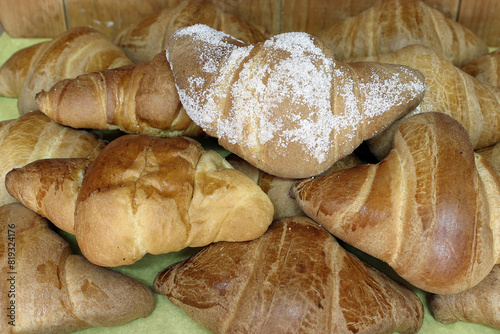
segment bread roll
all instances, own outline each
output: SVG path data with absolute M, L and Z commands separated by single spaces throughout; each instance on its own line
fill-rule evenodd
M 172 73 L 165 52 L 160 52 L 150 61 L 136 65 L 83 74 L 75 78 L 62 80 L 53 85 L 48 91 L 42 91 L 36 95 L 36 102 L 39 109 L 53 120 L 61 124 L 75 128 L 83 128 L 105 130 L 118 129 L 126 133 L 145 134 L 168 137 L 181 135 L 192 136 L 200 136 L 203 132 L 200 127 L 193 123 L 187 115 L 179 100 Z
M 304 212 L 336 236 L 352 246 L 389 264 L 399 275 L 417 288 L 437 294 L 459 293 L 473 287 L 483 280 L 495 264 L 500 262 L 500 177 L 488 160 L 473 151 L 470 138 L 465 130 L 456 120 L 442 113 L 432 112 L 415 115 L 406 119 L 396 131 L 392 152 L 379 164 L 365 164 L 315 178 L 297 182 L 291 192 Z
M 25 79 L 30 68 L 38 53 L 42 49 L 45 42 L 40 42 L 28 47 L 23 48 L 17 51 L 11 56 L 6 61 L 0 68 L 0 96 L 6 97 L 17 98 L 19 95 Z
M 484 280 L 474 287 L 470 289 L 456 294 L 440 295 L 432 295 L 430 299 L 430 310 L 435 319 L 446 324 L 458 322 L 459 321 L 483 324 L 490 327 L 500 329 L 500 265 L 496 265 Z
M 166 48 L 167 41 L 174 32 L 181 28 L 196 24 L 205 24 L 217 30 L 225 32 L 247 43 L 253 43 L 265 40 L 269 34 L 264 28 L 254 25 L 235 16 L 225 13 L 213 2 L 209 0 L 184 0 L 155 13 L 147 16 L 141 19 L 137 22 L 121 30 L 113 40 L 126 54 L 131 59 L 136 63 L 149 61 L 157 54 Z
M 350 17 L 338 22 L 318 33 L 318 37 L 322 39 L 333 49 L 336 59 L 343 60 L 369 56 L 374 56 L 394 52 L 407 46 L 416 44 L 425 46 L 443 55 L 455 65 L 459 65 L 488 53 L 488 46 L 480 37 L 458 22 L 446 17 L 443 13 L 431 7 L 423 1 L 415 0 L 379 0 L 371 7 L 356 16 Z
M 10 196 L 5 188 L 5 176 L 11 169 L 23 166 L 38 159 L 49 158 L 95 158 L 106 144 L 106 142 L 95 134 L 87 131 L 67 128 L 56 123 L 39 111 L 35 111 L 19 117 L 20 118 L 0 122 L 0 163 L 0 205 L 16 202 L 17 200 Z
M 466 63 L 461 65 L 460 68 L 463 71 L 474 77 L 480 81 L 494 86 L 500 89 L 500 49 L 495 50 L 485 55 L 473 59 Z
M 13 203 L 0 207 L 0 231 L 3 236 L 0 246 L 1 267 L 0 276 L 2 283 L 0 303 L 4 316 L 0 324 L 0 333 L 35 333 L 39 334 L 58 333 L 70 333 L 92 327 L 107 327 L 123 325 L 139 318 L 147 317 L 155 308 L 155 299 L 149 288 L 136 280 L 111 270 L 96 266 L 88 262 L 84 257 L 72 253 L 69 244 L 49 227 L 50 222 L 18 203 Z
M 181 101 L 191 119 L 209 135 L 217 138 L 221 146 L 243 158 L 254 166 L 272 175 L 288 178 L 305 178 L 322 173 L 343 157 L 350 154 L 366 139 L 370 138 L 416 106 L 424 96 L 425 82 L 421 73 L 404 66 L 365 62 L 343 63 L 335 61 L 333 54 L 327 46 L 315 37 L 304 33 L 288 33 L 277 35 L 262 43 L 248 45 L 202 24 L 178 30 L 170 39 L 167 48 L 167 57 L 171 65 Z
M 426 84 L 425 96 L 415 109 L 406 114 L 405 118 L 418 113 L 431 112 L 442 112 L 452 117 L 465 127 L 470 136 L 475 149 L 480 149 L 500 142 L 500 89 L 480 81 L 461 70 L 450 62 L 447 58 L 425 46 L 417 45 L 411 45 L 395 52 L 374 57 L 360 58 L 359 61 L 373 61 L 382 63 L 401 64 L 417 70 L 425 76 Z M 382 160 L 388 153 L 391 148 L 392 136 L 402 119 L 400 119 L 369 141 L 370 149 L 378 159 Z
M 146 253 L 161 254 L 178 251 L 187 247 L 200 247 L 216 241 L 242 241 L 257 238 L 265 232 L 272 221 L 274 208 L 268 196 L 250 179 L 236 170 L 215 151 L 205 151 L 196 140 L 185 137 L 164 138 L 144 135 L 124 135 L 110 142 L 93 161 L 87 163 L 81 159 L 50 159 L 40 160 L 9 172 L 6 178 L 6 186 L 9 192 L 23 204 L 47 218 L 57 226 L 74 233 L 82 253 L 94 264 L 105 266 L 115 266 L 131 264 L 142 258 Z M 53 210 L 60 205 L 60 198 L 66 198 L 67 209 Z M 69 208 L 74 205 L 74 212 L 72 216 Z M 44 208 L 53 208 L 49 212 Z
M 257 240 L 235 243 L 222 242 L 210 245 L 187 260 L 173 265 L 160 272 L 154 281 L 154 291 L 167 295 L 170 301 L 181 308 L 193 319 L 213 333 L 394 333 L 417 333 L 423 322 L 423 307 L 419 298 L 408 288 L 367 265 L 343 249 L 329 233 L 306 217 L 289 217 L 273 223 L 268 231 Z
M 0 78 L 0 82 L 6 82 L 14 77 L 18 79 L 6 84 L 15 86 L 10 90 L 15 92 L 20 85 L 19 94 L 12 97 L 18 97 L 18 110 L 21 115 L 37 109 L 34 96 L 40 91 L 49 89 L 55 83 L 63 79 L 75 77 L 80 74 L 94 72 L 110 68 L 114 68 L 132 64 L 120 48 L 111 42 L 106 36 L 94 29 L 86 27 L 78 27 L 69 29 L 51 40 L 44 42 L 37 47 L 30 47 L 31 52 L 16 52 L 3 66 L 9 69 L 0 71 L 1 76 L 8 76 L 4 78 Z

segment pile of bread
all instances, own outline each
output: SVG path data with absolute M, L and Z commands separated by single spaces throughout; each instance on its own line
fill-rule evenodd
M 265 30 L 226 14 L 209 1 L 188 0 L 126 28 L 112 41 L 93 28 L 74 28 L 55 38 L 18 51 L 0 69 L 0 95 L 18 99 L 19 118 L 0 122 L 0 213 L 2 236 L 16 235 L 2 242 L 2 281 L 15 271 L 16 297 L 8 299 L 6 287 L 0 303 L 4 310 L 16 304 L 16 326 L 0 321 L 2 332 L 68 333 L 95 326 L 118 326 L 151 314 L 155 306 L 153 290 L 184 310 L 192 319 L 213 333 L 370 333 L 418 333 L 424 321 L 424 303 L 429 302 L 432 316 L 440 322 L 468 321 L 500 329 L 500 145 L 500 52 L 489 52 L 488 46 L 470 31 L 419 1 L 383 0 L 361 14 L 341 21 L 316 36 L 300 31 L 270 36 Z M 107 268 L 134 264 L 147 254 L 160 255 L 190 247 L 202 248 L 193 256 L 162 270 L 153 282 L 141 282 Z M 374 269 L 345 248 L 358 250 L 389 265 L 393 275 Z M 66 241 L 52 230 L 52 225 L 75 236 L 81 255 L 73 254 Z M 221 150 L 207 149 L 201 144 L 215 137 Z M 428 301 L 417 297 L 416 290 L 427 292 Z

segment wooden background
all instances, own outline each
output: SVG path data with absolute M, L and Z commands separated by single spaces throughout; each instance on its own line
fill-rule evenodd
M 20 0 L 0 0 L 0 22 L 7 33 L 13 38 L 28 37 L 39 37 L 48 38 L 56 36 L 68 28 L 79 26 L 92 26 L 112 38 L 124 27 L 153 12 L 174 5 L 181 0 Z M 346 17 L 356 15 L 372 5 L 378 0 L 214 0 L 224 11 L 237 15 L 246 20 L 264 27 L 274 34 L 289 31 L 305 31 L 312 34 Z M 500 47 L 500 0 L 422 0 L 427 4 L 443 12 L 446 16 L 463 24 L 485 40 L 492 47 Z

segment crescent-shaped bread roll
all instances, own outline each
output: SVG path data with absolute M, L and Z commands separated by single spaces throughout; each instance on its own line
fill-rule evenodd
M 13 86 L 9 91 L 14 92 L 19 89 L 18 95 L 12 97 L 19 97 L 17 102 L 19 113 L 22 115 L 37 108 L 35 101 L 35 97 L 38 92 L 49 89 L 52 85 L 61 80 L 75 77 L 80 74 L 94 72 L 110 68 L 114 68 L 132 64 L 132 62 L 119 47 L 112 43 L 105 35 L 94 29 L 87 27 L 78 27 L 67 30 L 53 39 L 32 47 L 27 51 L 20 51 L 12 55 L 3 66 L 9 68 L 0 70 L 0 82 Z M 6 81 L 16 77 L 11 83 Z
M 155 299 L 150 289 L 137 280 L 108 269 L 96 266 L 80 255 L 73 254 L 68 242 L 50 228 L 50 222 L 18 203 L 12 203 L 0 207 L 0 233 L 4 236 L 0 244 L 1 269 L 0 274 L 2 295 L 0 300 L 3 316 L 0 326 L 0 333 L 35 333 L 39 334 L 70 333 L 92 327 L 107 327 L 123 325 L 139 318 L 147 317 L 155 308 Z
M 242 241 L 257 238 L 265 232 L 272 221 L 274 208 L 268 196 L 249 178 L 235 169 L 215 151 L 205 151 L 197 141 L 186 137 L 165 138 L 143 135 L 124 135 L 110 142 L 95 159 L 89 162 L 82 159 L 50 159 L 40 160 L 9 172 L 6 178 L 6 186 L 9 192 L 23 204 L 48 219 L 57 226 L 75 234 L 79 246 L 85 257 L 95 264 L 105 266 L 116 266 L 134 263 L 147 253 L 162 254 L 180 250 L 189 247 L 200 247 L 216 241 Z M 62 205 L 60 198 L 66 198 L 66 208 L 54 210 Z M 44 208 L 53 208 L 50 212 Z
M 333 49 L 336 59 L 343 60 L 391 53 L 407 46 L 416 44 L 428 47 L 434 51 L 442 54 L 454 64 L 459 65 L 488 53 L 488 46 L 480 37 L 458 22 L 446 17 L 443 13 L 431 7 L 423 1 L 415 0 L 379 0 L 371 7 L 358 15 L 344 19 L 318 33 L 318 37 L 322 39 Z
M 267 232 L 257 240 L 235 243 L 222 242 L 210 245 L 187 260 L 168 267 L 158 274 L 154 283 L 154 291 L 167 295 L 170 301 L 181 308 L 192 318 L 213 333 L 313 333 L 317 334 L 346 333 L 416 333 L 421 328 L 423 320 L 423 306 L 419 298 L 408 288 L 367 265 L 341 247 L 332 235 L 306 217 L 289 217 L 273 223 Z
M 56 123 L 39 111 L 34 111 L 14 119 L 0 122 L 0 174 L 0 205 L 16 202 L 16 199 L 9 195 L 5 187 L 5 176 L 11 169 L 23 166 L 36 160 L 47 158 L 95 158 L 106 144 L 106 142 L 96 135 L 88 131 L 71 129 L 60 125 Z
M 165 49 L 168 40 L 173 33 L 181 28 L 196 24 L 205 24 L 217 30 L 225 32 L 247 43 L 253 43 L 265 40 L 269 34 L 264 28 L 257 26 L 243 20 L 236 16 L 225 13 L 213 2 L 209 0 L 183 0 L 172 6 L 140 19 L 137 23 L 131 25 L 121 30 L 113 40 L 125 53 L 128 57 L 136 63 L 149 61 L 158 53 Z
M 30 46 L 20 49 L 7 59 L 5 63 L 0 68 L 0 96 L 7 97 L 16 98 L 18 97 L 29 70 L 39 51 L 42 49 L 45 42 L 41 42 Z
M 406 119 L 396 131 L 392 152 L 379 164 L 366 164 L 298 182 L 291 192 L 304 212 L 336 236 L 353 246 L 389 264 L 401 277 L 422 290 L 438 294 L 457 293 L 471 288 L 483 280 L 500 258 L 500 176 L 486 158 L 474 153 L 470 139 L 466 131 L 456 120 L 442 113 L 432 112 L 415 115 Z
M 195 25 L 178 31 L 170 38 L 167 48 L 167 57 L 171 65 L 181 101 L 191 119 L 209 135 L 217 138 L 221 146 L 241 157 L 256 167 L 272 175 L 290 178 L 308 177 L 322 173 L 339 160 L 352 152 L 365 140 L 373 136 L 416 106 L 423 98 L 426 86 L 422 74 L 405 66 L 367 62 L 343 63 L 336 61 L 330 49 L 318 39 L 305 33 L 288 33 L 277 35 L 261 43 L 247 45 L 228 35 L 204 25 Z
M 425 76 L 426 84 L 426 90 L 425 95 L 419 105 L 404 117 L 408 117 L 417 113 L 432 112 L 442 112 L 456 119 L 468 132 L 475 149 L 480 149 L 500 142 L 500 92 L 499 88 L 480 81 L 461 70 L 441 54 L 427 47 L 419 45 L 411 45 L 392 53 L 377 56 L 357 59 L 363 61 L 373 61 L 382 63 L 401 64 L 417 70 Z M 391 149 L 392 137 L 402 119 L 395 122 L 382 132 L 368 141 L 370 149 L 381 161 Z
M 164 52 L 160 52 L 150 61 L 136 65 L 83 74 L 75 78 L 62 80 L 55 84 L 47 91 L 42 91 L 35 96 L 38 109 L 58 123 L 75 128 L 107 130 L 118 129 L 128 133 L 145 134 L 169 137 L 181 135 L 192 136 L 199 136 L 204 132 L 190 120 L 180 102 L 171 69 Z

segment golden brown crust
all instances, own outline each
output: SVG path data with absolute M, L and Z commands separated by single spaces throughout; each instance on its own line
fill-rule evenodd
M 257 240 L 241 243 L 222 242 L 210 245 L 186 261 L 174 264 L 158 274 L 154 283 L 154 291 L 167 295 L 170 301 L 181 308 L 196 321 L 214 333 L 232 333 L 236 332 L 255 333 L 271 332 L 288 333 L 330 333 L 361 332 L 368 333 L 395 332 L 416 333 L 422 324 L 423 316 L 423 304 L 412 291 L 370 267 L 343 249 L 330 234 L 306 217 L 289 217 L 273 223 L 267 232 Z
M 44 159 L 38 160 L 11 170 L 7 174 L 5 178 L 5 186 L 10 195 L 17 199 L 23 205 L 40 214 L 61 229 L 69 233 L 74 234 L 74 217 L 76 200 L 87 168 L 92 160 L 83 158 L 61 158 L 59 159 Z
M 233 169 L 230 164 L 214 151 L 205 151 L 199 143 L 186 137 L 165 138 L 142 135 L 124 135 L 114 140 L 103 149 L 97 158 L 89 162 L 82 159 L 48 160 L 39 160 L 10 172 L 8 176 L 8 186 L 11 194 L 20 198 L 26 206 L 51 219 L 56 226 L 71 232 L 71 218 L 70 208 L 74 207 L 74 232 L 82 253 L 94 264 L 106 266 L 115 266 L 134 263 L 147 253 L 161 254 L 180 250 L 187 247 L 200 247 L 219 240 L 236 241 L 255 239 L 263 234 L 271 222 L 274 209 L 267 195 L 245 175 Z M 62 210 L 58 210 L 61 198 L 74 202 Z
M 38 159 L 53 158 L 88 158 L 92 159 L 96 157 L 105 145 L 104 141 L 96 135 L 86 131 L 67 128 L 56 123 L 39 111 L 35 111 L 22 116 L 16 119 L 4 121 L 0 123 L 0 154 L 2 158 L 0 161 L 0 205 L 17 201 L 7 193 L 4 184 L 5 176 L 11 169 L 23 166 Z
M 5 311 L 14 303 L 14 317 L 9 319 L 16 327 L 4 320 L 0 324 L 0 328 L 3 333 L 10 328 L 15 328 L 17 332 L 30 333 L 68 333 L 96 326 L 117 326 L 148 315 L 152 312 L 155 304 L 154 296 L 148 288 L 136 280 L 113 271 L 93 265 L 81 256 L 72 254 L 68 243 L 49 228 L 49 222 L 18 203 L 14 203 L 0 207 L 0 230 L 4 236 L 11 235 L 16 242 L 9 243 L 7 238 L 0 244 L 2 269 L 0 276 L 3 282 L 13 278 L 12 284 L 2 284 L 2 296 L 0 304 Z M 7 267 L 8 251 L 15 252 L 15 262 L 11 268 Z M 13 289 L 15 296 L 9 295 L 9 289 Z
M 39 109 L 45 114 L 58 123 L 75 128 L 83 128 L 107 130 L 112 129 L 119 129 L 125 132 L 146 134 L 162 136 L 174 136 L 178 135 L 197 136 L 202 134 L 202 130 L 191 121 L 180 103 L 171 69 L 164 51 L 154 57 L 152 61 L 133 66 L 129 66 L 84 74 L 72 79 L 66 79 L 58 82 L 47 91 L 42 91 L 36 95 L 36 102 Z
M 23 73 L 29 67 L 21 86 L 18 97 L 18 109 L 21 115 L 36 109 L 35 96 L 38 92 L 49 89 L 52 85 L 61 80 L 75 77 L 83 73 L 88 73 L 132 64 L 131 60 L 127 58 L 121 49 L 115 45 L 101 33 L 91 28 L 79 27 L 67 30 L 55 38 L 42 44 L 35 56 L 31 59 L 31 63 L 18 61 L 16 63 L 19 67 L 15 70 Z
M 19 50 L 12 55 L 0 68 L 0 96 L 16 98 L 18 97 L 25 79 L 30 68 L 40 49 L 42 49 L 42 45 L 47 42 L 41 42 Z
M 318 33 L 318 37 L 324 40 L 333 50 L 336 58 L 340 60 L 379 55 L 393 52 L 409 45 L 415 44 L 424 45 L 437 52 L 441 53 L 454 64 L 459 65 L 488 53 L 488 46 L 481 38 L 459 23 L 448 18 L 442 13 L 428 5 L 424 1 L 410 0 L 385 0 L 376 2 L 373 6 L 356 16 L 350 17 L 336 23 L 323 31 Z
M 195 24 L 205 24 L 215 29 L 226 32 L 247 43 L 253 43 L 265 40 L 269 34 L 262 28 L 242 20 L 235 16 L 225 13 L 212 2 L 207 0 L 188 0 L 179 2 L 176 6 L 168 8 L 148 16 L 122 30 L 113 40 L 116 44 L 122 48 L 129 58 L 138 63 L 149 61 L 157 54 L 166 48 L 166 44 L 170 36 L 178 29 Z
M 272 204 L 264 193 L 241 173 L 235 171 L 217 154 L 205 152 L 198 142 L 184 137 L 164 139 L 156 137 L 130 135 L 119 138 L 108 145 L 101 155 L 90 165 L 80 191 L 75 213 L 75 232 L 83 253 L 94 263 L 111 266 L 133 263 L 147 253 L 158 254 L 181 250 L 187 246 L 198 247 L 218 240 L 248 240 L 260 236 L 271 222 L 273 211 Z M 120 221 L 120 225 L 100 223 L 105 213 L 110 221 Z M 103 210 L 102 203 L 107 203 L 113 210 Z M 106 244 L 99 241 L 106 235 Z
M 359 166 L 313 179 L 298 182 L 293 192 L 304 212 L 334 234 L 348 243 L 388 263 L 402 277 L 412 284 L 426 291 L 438 293 L 453 293 L 466 290 L 479 283 L 489 272 L 499 257 L 498 223 L 500 192 L 499 176 L 485 160 L 477 160 L 466 131 L 457 121 L 441 113 L 422 113 L 409 118 L 398 128 L 391 153 L 380 164 Z
M 184 236 L 189 233 L 189 218 L 187 214 L 193 191 L 193 181 L 196 164 L 203 152 L 202 147 L 193 141 L 182 138 L 173 138 L 167 141 L 147 136 L 126 136 L 114 140 L 90 165 L 79 193 L 75 214 L 75 232 L 82 251 L 93 263 L 110 265 L 129 264 L 142 257 L 146 252 L 161 253 L 161 249 L 180 250 L 185 241 Z M 120 221 L 119 225 L 100 221 L 105 218 L 110 221 Z M 106 236 L 109 241 L 102 245 L 102 236 Z M 110 210 L 100 204 L 105 202 Z

